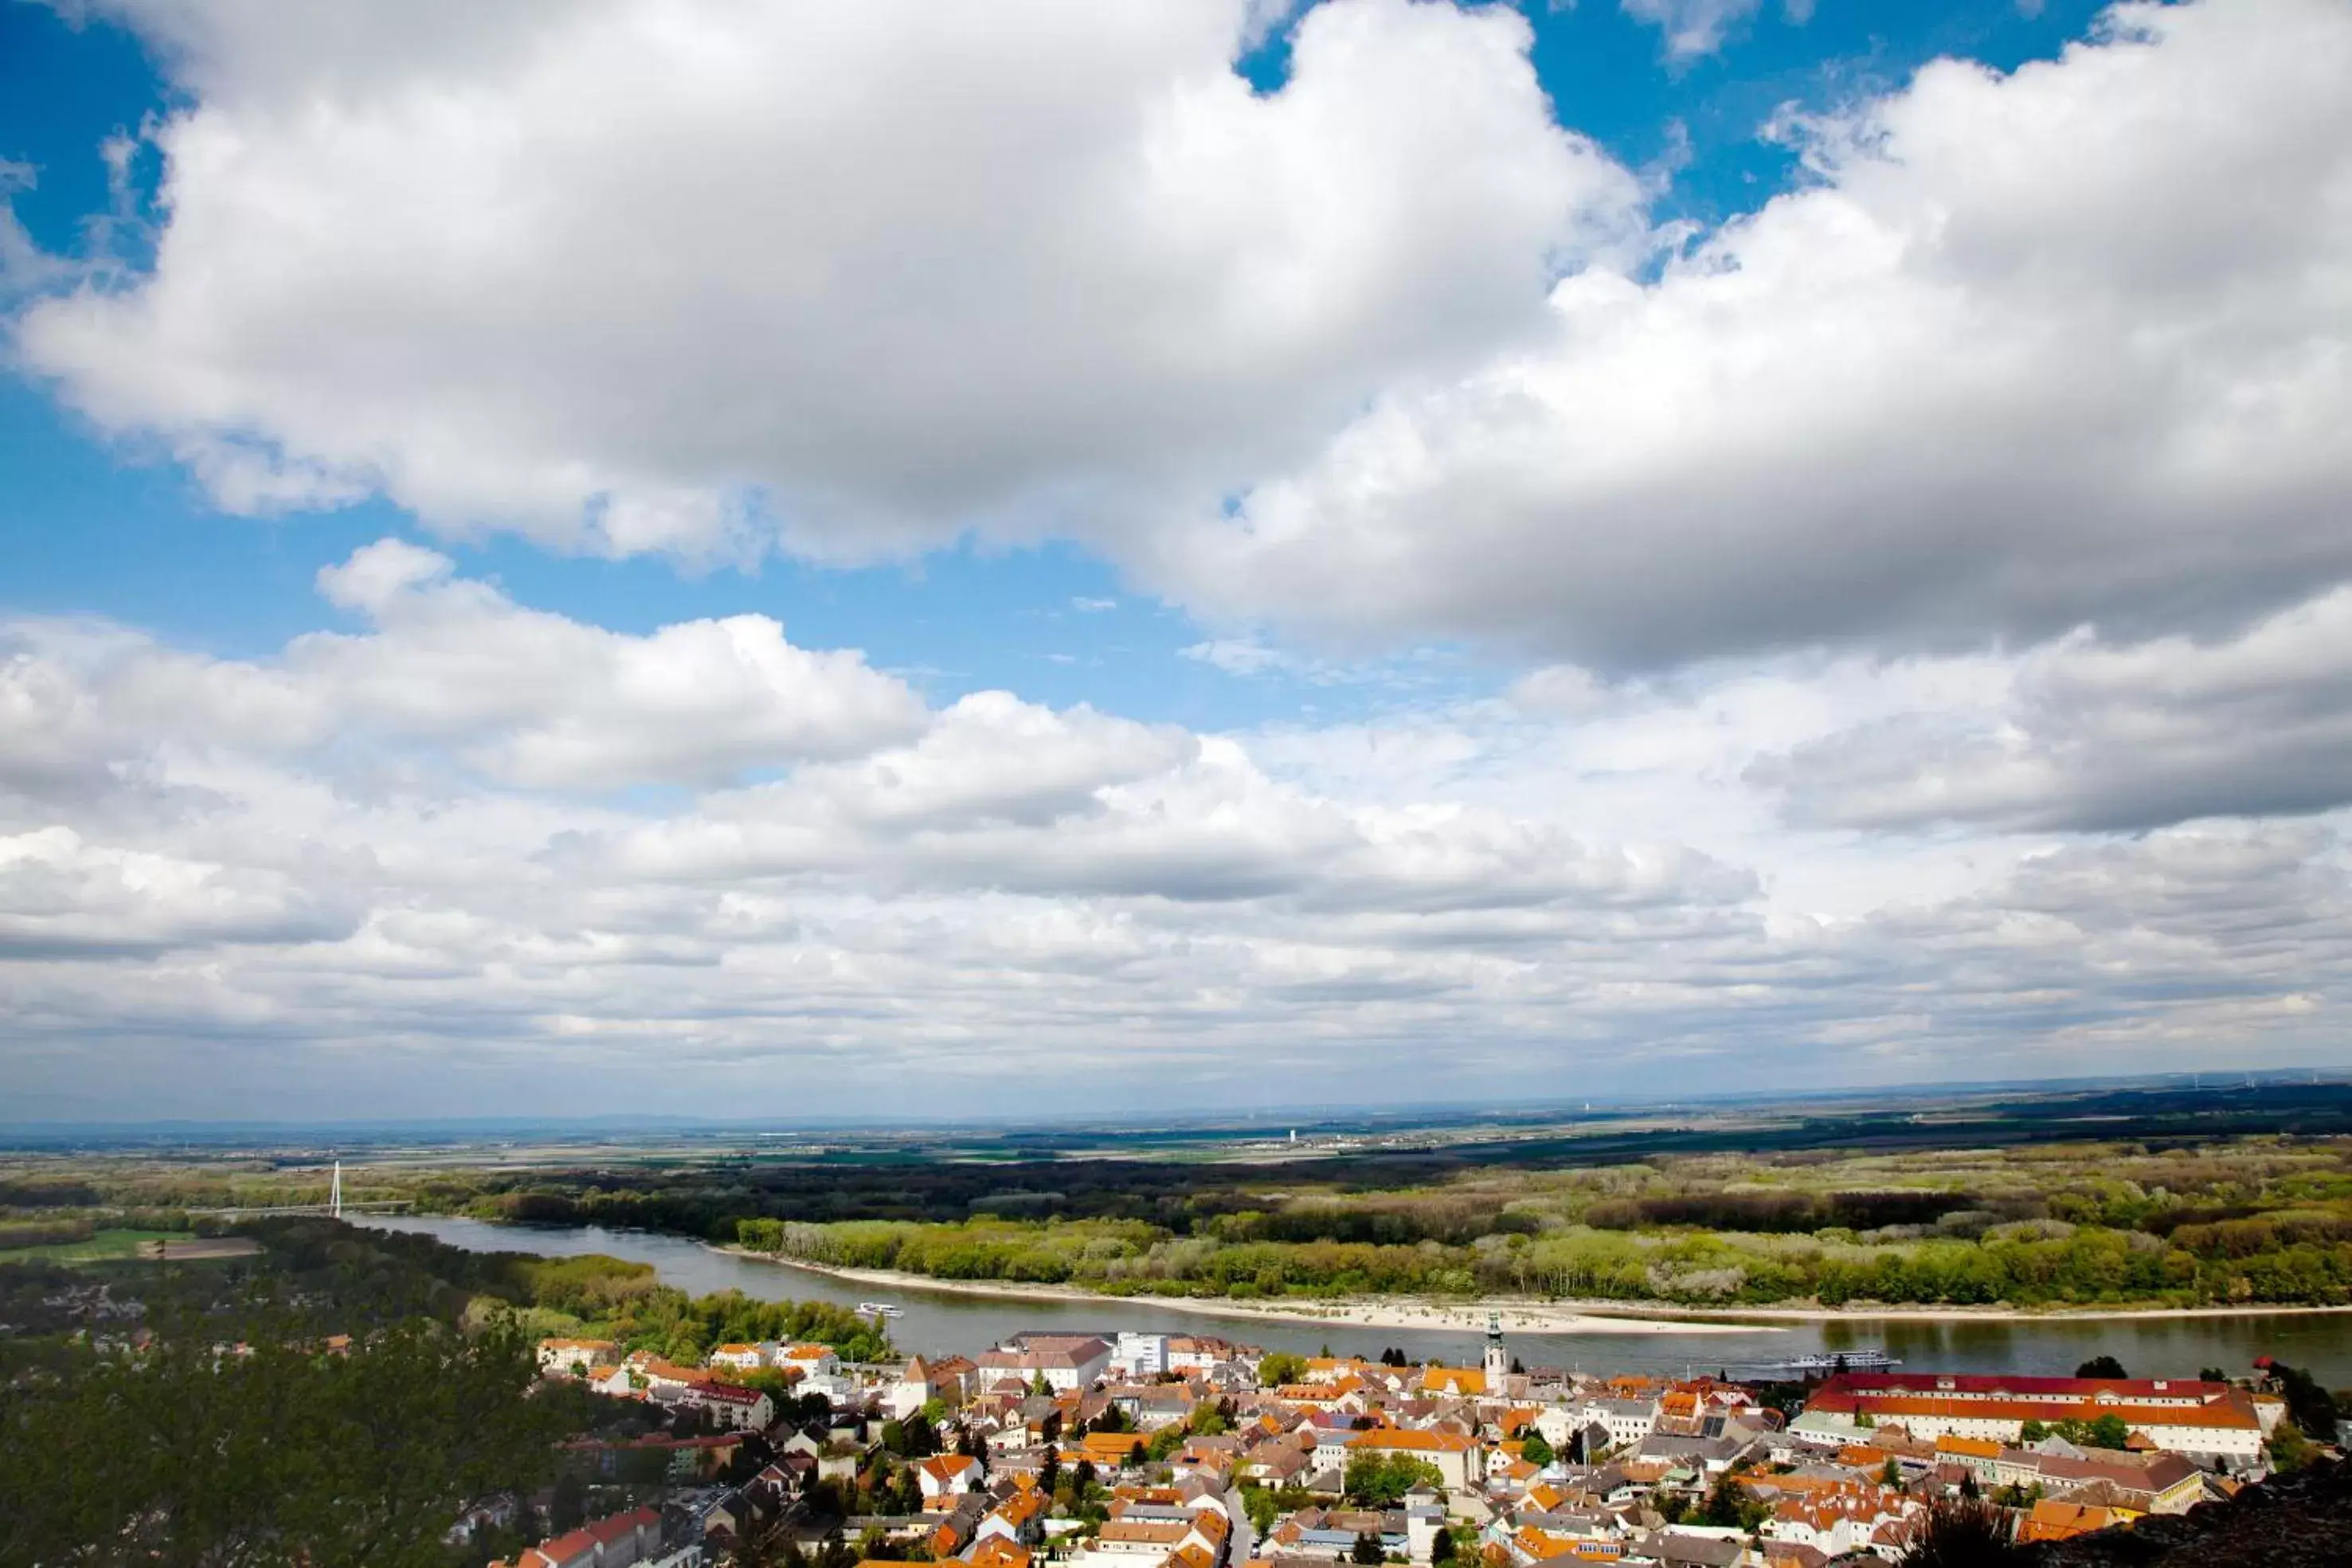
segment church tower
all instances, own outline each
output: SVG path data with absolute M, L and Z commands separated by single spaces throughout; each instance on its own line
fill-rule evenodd
M 1489 1396 L 1500 1395 L 1504 1390 L 1504 1382 L 1509 1371 L 1510 1358 L 1504 1343 L 1499 1312 L 1489 1311 L 1484 1361 L 1485 1387 Z

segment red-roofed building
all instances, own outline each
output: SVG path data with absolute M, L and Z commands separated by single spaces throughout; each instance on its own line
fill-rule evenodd
M 710 1380 L 689 1385 L 680 1401 L 691 1408 L 708 1410 L 716 1423 L 739 1431 L 763 1430 L 774 1418 L 773 1404 L 766 1393 Z
M 1950 1375 L 1902 1379 L 1881 1375 L 1832 1377 L 1815 1391 L 1798 1427 L 1832 1439 L 1865 1431 L 1864 1417 L 1874 1426 L 1899 1425 L 1913 1440 L 1928 1443 L 1953 1437 L 2011 1444 L 2020 1441 L 2024 1423 L 2095 1422 L 2110 1415 L 2164 1451 L 2252 1458 L 2262 1453 L 2262 1425 L 2247 1394 L 2226 1384 L 2183 1381 L 1977 1377 Z
M 623 1514 L 610 1516 L 524 1551 L 517 1560 L 516 1568 L 627 1568 L 657 1553 L 660 1544 L 660 1515 L 651 1508 L 640 1508 Z

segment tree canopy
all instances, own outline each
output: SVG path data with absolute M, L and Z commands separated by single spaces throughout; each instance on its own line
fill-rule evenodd
M 1442 1474 L 1433 1463 L 1406 1454 L 1363 1454 L 1349 1458 L 1345 1470 L 1345 1488 L 1348 1498 L 1364 1507 L 1386 1508 L 1397 1505 L 1407 1492 L 1423 1484 L 1442 1490 L 1444 1485 Z
M 64 1364 L 8 1388 L 0 1406 L 0 1468 L 15 1500 L 0 1512 L 0 1561 L 79 1568 L 444 1568 L 444 1534 L 466 1500 L 492 1491 L 535 1486 L 550 1474 L 566 1416 L 562 1402 L 530 1397 L 537 1370 L 528 1340 L 509 1323 L 469 1335 L 422 1317 L 389 1324 L 337 1351 L 289 1312 L 257 1306 L 226 1324 L 198 1313 L 157 1312 L 153 1338 L 139 1351 L 72 1347 Z

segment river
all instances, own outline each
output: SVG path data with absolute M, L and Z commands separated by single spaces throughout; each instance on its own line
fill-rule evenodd
M 1511 1350 L 1524 1364 L 1597 1371 L 1681 1375 L 1687 1370 L 1739 1369 L 1808 1354 L 1876 1347 L 1902 1359 L 1906 1369 L 2063 1375 L 2095 1354 L 2113 1354 L 2136 1376 L 2192 1376 L 2206 1365 L 2241 1372 L 2260 1354 L 2310 1369 L 2328 1386 L 2352 1385 L 2352 1314 L 2282 1314 L 2231 1317 L 1935 1322 L 1857 1319 L 1822 1323 L 1776 1324 L 1752 1334 L 1512 1334 Z M 888 1324 L 894 1343 L 906 1352 L 973 1354 L 1023 1330 L 1150 1331 L 1211 1334 L 1276 1350 L 1372 1354 L 1392 1345 L 1412 1358 L 1475 1364 L 1480 1336 L 1466 1332 L 1328 1325 L 1229 1318 L 1140 1301 L 1029 1301 L 898 1286 L 886 1293 L 904 1314 Z M 561 1257 L 596 1253 L 652 1264 L 665 1281 L 696 1295 L 734 1290 L 759 1299 L 816 1299 L 853 1305 L 886 1292 L 793 1265 L 721 1252 L 688 1238 L 591 1227 L 520 1227 L 461 1218 L 405 1216 L 357 1218 L 355 1224 L 427 1233 L 461 1249 Z

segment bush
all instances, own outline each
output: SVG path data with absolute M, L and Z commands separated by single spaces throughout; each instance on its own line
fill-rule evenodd
M 1912 1540 L 1898 1562 L 1905 1568 L 2021 1568 L 2032 1560 L 2031 1554 L 2013 1542 L 2011 1517 L 1997 1506 L 1980 1499 L 1959 1498 L 1936 1501 L 1917 1520 Z

